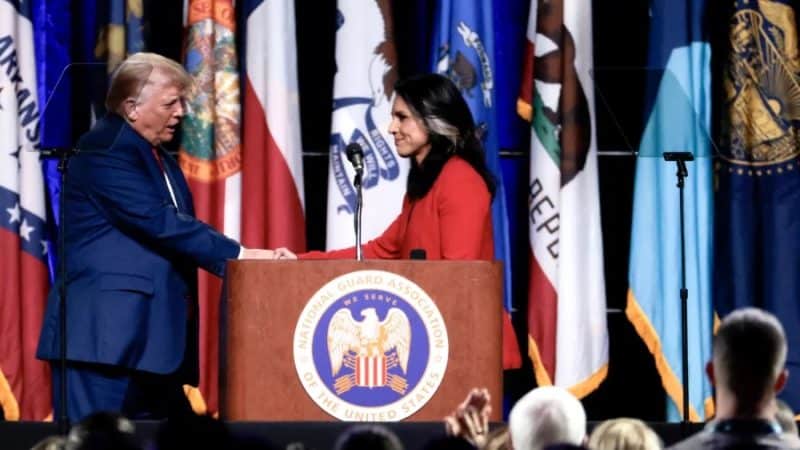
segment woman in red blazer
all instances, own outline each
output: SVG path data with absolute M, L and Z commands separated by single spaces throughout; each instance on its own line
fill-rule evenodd
M 364 258 L 381 259 L 395 259 L 408 258 L 412 249 L 424 249 L 427 259 L 491 260 L 494 256 L 491 217 L 491 203 L 495 189 L 494 179 L 485 163 L 484 153 L 469 109 L 456 86 L 446 76 L 427 74 L 400 81 L 395 87 L 396 97 L 392 110 L 392 119 L 388 131 L 393 135 L 398 155 L 412 160 L 401 213 L 380 236 L 363 245 Z M 299 255 L 301 259 L 320 259 L 353 258 L 356 250 L 352 248 L 322 252 L 315 251 Z M 295 255 L 285 249 L 278 249 L 279 254 L 292 259 Z

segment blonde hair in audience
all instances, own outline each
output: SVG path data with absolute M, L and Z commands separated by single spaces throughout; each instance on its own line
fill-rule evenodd
M 789 405 L 780 399 L 776 399 L 776 420 L 781 427 L 784 433 L 798 436 L 798 428 L 795 419 L 795 414 Z
M 592 450 L 658 450 L 663 447 L 660 439 L 653 430 L 640 420 L 628 418 L 620 418 L 605 421 L 594 429 L 589 438 L 588 447 Z

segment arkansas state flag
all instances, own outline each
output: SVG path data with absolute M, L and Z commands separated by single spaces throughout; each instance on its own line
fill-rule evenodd
M 245 37 L 242 79 L 243 94 L 242 199 L 242 242 L 246 247 L 267 248 L 287 247 L 296 252 L 306 251 L 302 152 L 297 74 L 294 0 L 246 0 L 243 5 L 243 28 L 238 35 Z
M 0 144 L 0 406 L 6 420 L 41 420 L 46 418 L 51 412 L 49 369 L 46 363 L 36 360 L 35 354 L 48 287 L 48 272 L 46 260 L 48 249 L 44 238 L 46 210 L 42 169 L 37 151 L 39 147 L 39 107 L 37 103 L 33 31 L 27 2 L 13 2 L 1 1 L 0 6 L 0 134 L 3 138 Z

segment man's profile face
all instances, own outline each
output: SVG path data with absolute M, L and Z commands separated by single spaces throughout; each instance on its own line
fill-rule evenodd
M 183 89 L 172 80 L 162 71 L 156 68 L 151 73 L 147 83 L 142 90 L 138 98 L 134 99 L 136 103 L 135 114 L 130 122 L 132 127 L 149 142 L 154 146 L 170 141 L 174 136 L 176 127 L 178 126 L 185 111 L 183 103 Z

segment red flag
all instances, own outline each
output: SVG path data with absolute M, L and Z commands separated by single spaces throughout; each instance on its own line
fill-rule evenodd
M 297 252 L 306 250 L 304 219 L 302 149 L 299 126 L 300 122 L 296 65 L 296 53 L 293 0 L 268 1 L 253 0 L 245 3 L 246 65 L 245 69 L 242 165 L 242 243 L 248 247 L 270 248 L 287 247 Z

